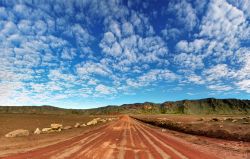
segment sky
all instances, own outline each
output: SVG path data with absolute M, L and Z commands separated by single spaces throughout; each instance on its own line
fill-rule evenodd
M 108 105 L 119 105 L 125 103 L 146 102 L 160 102 L 187 99 L 196 99 L 212 97 L 219 98 L 229 98 L 250 99 L 250 0 L 244 0 L 114 0 L 0 0 L 0 105 L 52 105 L 67 108 L 90 108 Z

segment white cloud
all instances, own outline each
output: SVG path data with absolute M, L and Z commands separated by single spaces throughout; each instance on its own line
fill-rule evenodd
M 205 82 L 202 78 L 202 77 L 195 74 L 192 74 L 187 76 L 188 81 L 193 83 L 196 84 L 205 84 Z
M 99 63 L 88 62 L 86 63 L 79 64 L 76 66 L 77 72 L 81 77 L 83 75 L 87 76 L 92 74 L 103 75 L 101 76 L 106 76 L 110 75 L 111 71 L 109 68 L 104 65 L 103 65 Z
M 68 49 L 70 48 L 64 48 L 62 52 L 61 58 L 64 59 L 68 60 L 72 60 L 77 56 L 76 52 L 77 50 L 72 48 Z
M 182 53 L 175 55 L 174 60 L 174 61 L 179 67 L 184 68 L 188 68 L 193 70 L 198 69 L 200 69 L 204 67 L 203 59 L 202 56 L 198 55 L 189 54 L 183 53 Z
M 169 3 L 168 7 L 168 11 L 169 11 L 175 14 L 178 22 L 182 25 L 189 31 L 193 30 L 193 29 L 197 24 L 198 23 L 198 19 L 196 15 L 196 10 L 192 7 L 191 3 L 190 3 L 185 0 L 180 0 L 182 1 L 174 2 L 175 1 Z
M 201 28 L 200 36 L 205 37 L 203 36 L 215 39 L 219 41 L 224 41 L 230 43 L 231 47 L 235 47 L 236 44 L 237 46 L 237 41 L 235 41 L 235 37 L 239 37 L 240 33 L 244 30 L 245 17 L 243 12 L 225 1 L 226 0 L 213 0 L 209 3 L 208 7 L 208 11 L 205 17 L 203 18 Z
M 169 70 L 165 69 L 162 70 L 158 69 L 153 69 L 145 73 L 138 77 L 139 78 L 135 80 L 129 79 L 127 79 L 126 82 L 129 86 L 134 87 L 144 87 L 153 84 L 153 83 L 161 81 L 166 82 L 171 82 L 177 80 L 179 78 L 178 75 L 177 75 Z
M 6 9 L 4 7 L 0 7 L 0 18 L 3 19 L 7 19 L 8 17 L 8 15 Z
M 236 85 L 239 89 L 248 92 L 246 93 L 250 93 L 250 80 L 248 79 L 244 80 L 243 80 L 236 83 Z
M 226 64 L 219 64 L 217 65 L 212 67 L 208 69 L 205 69 L 203 72 L 203 74 L 207 75 L 206 76 L 206 80 L 209 81 L 213 82 L 219 80 L 221 80 L 223 78 L 229 78 L 231 73 L 230 72 L 230 71 Z
M 209 85 L 208 88 L 212 90 L 219 91 L 228 91 L 232 89 L 232 87 L 231 86 L 221 85 Z
M 47 29 L 47 25 L 44 21 L 40 20 L 39 20 L 37 21 L 36 21 L 34 25 L 35 29 L 34 29 L 36 32 L 36 34 L 40 35 L 44 35 L 42 34 L 46 33 Z
M 176 46 L 177 51 L 184 52 L 197 53 L 203 50 L 201 49 L 204 48 L 207 43 L 207 41 L 203 39 L 195 39 L 195 40 L 191 42 L 187 42 L 186 40 L 182 40 L 177 43 Z
M 101 94 L 107 95 L 112 93 L 111 89 L 108 87 L 104 85 L 100 84 L 95 87 L 95 91 L 96 91 Z
M 93 79 L 90 79 L 87 84 L 90 85 L 96 85 L 97 84 L 97 80 Z
M 122 28 L 123 34 L 127 36 L 132 35 L 134 31 L 133 30 L 133 25 L 129 22 L 125 22 L 124 24 L 123 22 Z
M 18 29 L 24 34 L 31 34 L 32 32 L 32 22 L 28 20 L 22 20 L 20 21 L 19 21 L 18 25 Z
M 114 33 L 114 36 L 115 34 L 117 38 L 120 38 L 121 36 L 121 31 L 119 23 L 113 20 L 110 22 L 109 28 L 112 33 Z
M 188 0 L 172 1 L 168 7 L 175 20 L 166 18 L 166 25 L 161 22 L 154 23 L 157 17 L 135 7 L 130 8 L 119 0 L 109 1 L 88 0 L 84 1 L 64 1 L 56 2 L 31 1 L 19 2 L 4 2 L 0 9 L 0 88 L 1 98 L 11 104 L 26 103 L 42 103 L 47 100 L 53 101 L 67 99 L 74 97 L 99 97 L 103 95 L 114 95 L 118 93 L 126 93 L 133 88 L 142 88 L 148 86 L 154 86 L 160 83 L 174 82 L 184 84 L 198 84 L 216 91 L 230 90 L 236 87 L 240 90 L 249 92 L 247 81 L 250 77 L 250 58 L 248 43 L 250 35 L 249 18 L 249 2 L 245 0 L 239 1 L 212 0 L 207 4 L 206 0 L 192 2 Z M 152 14 L 162 16 L 160 12 L 161 8 L 152 8 Z M 146 5 L 140 4 L 146 8 L 154 2 L 150 2 Z M 161 32 L 155 29 L 164 28 Z
M 250 16 L 250 1 L 248 0 L 229 0 L 227 1 L 234 5 L 238 8 L 239 8 L 244 11 L 245 14 L 248 18 L 249 20 Z

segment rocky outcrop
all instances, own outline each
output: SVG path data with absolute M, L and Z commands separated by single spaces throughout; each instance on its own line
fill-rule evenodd
M 27 130 L 21 129 L 20 129 L 10 132 L 9 133 L 4 136 L 6 137 L 17 137 L 28 136 L 29 135 L 29 131 Z

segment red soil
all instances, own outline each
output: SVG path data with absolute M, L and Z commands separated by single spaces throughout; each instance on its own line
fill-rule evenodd
M 9 159 L 22 159 L 27 158 L 38 159 L 45 158 L 43 159 L 53 158 L 57 159 L 64 158 L 71 158 L 88 159 L 92 158 L 101 159 L 111 159 L 115 158 L 120 159 L 136 159 L 140 158 L 145 159 L 165 159 L 169 158 L 174 159 L 182 159 L 186 158 L 199 159 L 214 159 L 218 158 L 217 156 L 210 154 L 208 150 L 194 148 L 187 143 L 166 133 L 160 131 L 135 120 L 127 116 L 124 116 L 118 120 L 107 125 L 68 140 L 64 141 L 42 148 L 40 148 L 23 153 L 16 154 L 12 154 L 2 158 Z

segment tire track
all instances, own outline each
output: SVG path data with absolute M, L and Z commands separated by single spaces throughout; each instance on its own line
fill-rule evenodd
M 180 152 L 186 156 L 187 157 L 191 159 L 212 159 L 210 158 L 216 159 L 220 159 L 216 156 L 204 153 L 198 150 L 194 149 L 188 145 L 183 143 L 179 141 L 178 141 L 171 136 L 170 136 L 167 134 L 163 134 L 163 133 L 158 131 L 158 130 L 152 128 L 143 123 L 137 121 L 133 119 L 131 120 L 133 120 L 148 131 L 149 132 L 160 139 L 166 144 L 170 146 L 179 152 Z
M 77 152 L 71 155 L 71 158 L 83 158 L 83 157 L 87 159 L 88 158 L 92 158 L 99 154 L 100 148 L 99 146 L 103 143 L 107 141 L 107 139 L 113 139 L 111 138 L 115 136 L 111 133 L 110 133 L 114 127 L 118 127 L 116 126 L 120 125 L 119 121 L 111 125 L 107 128 L 108 129 L 102 130 L 105 134 L 96 139 L 91 142 L 90 142 L 83 147 Z
M 30 158 L 35 159 L 60 159 L 64 158 L 75 159 L 171 159 L 202 159 L 216 159 L 217 157 L 203 153 L 200 151 L 195 149 L 166 133 L 163 133 L 158 130 L 151 127 L 143 123 L 137 121 L 127 116 L 124 116 L 117 121 L 110 124 L 88 132 L 81 135 L 52 145 L 26 152 L 18 154 L 11 155 L 2 159 L 26 159 Z
M 151 153 L 155 154 L 157 153 L 158 155 L 153 157 L 156 159 L 161 159 L 159 158 L 164 159 L 171 159 L 171 155 L 170 157 L 162 148 L 157 145 L 157 143 L 156 143 L 150 138 L 142 131 L 138 128 L 140 127 L 137 127 L 137 126 L 135 123 L 137 131 L 140 133 L 147 142 L 147 143 L 153 147 L 154 149 L 154 151 L 151 150 Z
M 137 124 L 137 125 L 140 129 L 141 131 L 145 133 L 145 135 L 149 137 L 154 143 L 159 145 L 159 146 L 164 152 L 168 154 L 174 159 L 188 159 L 188 158 L 176 150 L 170 146 L 161 141 L 162 140 L 153 135 L 149 132 L 140 126 L 140 124 Z

